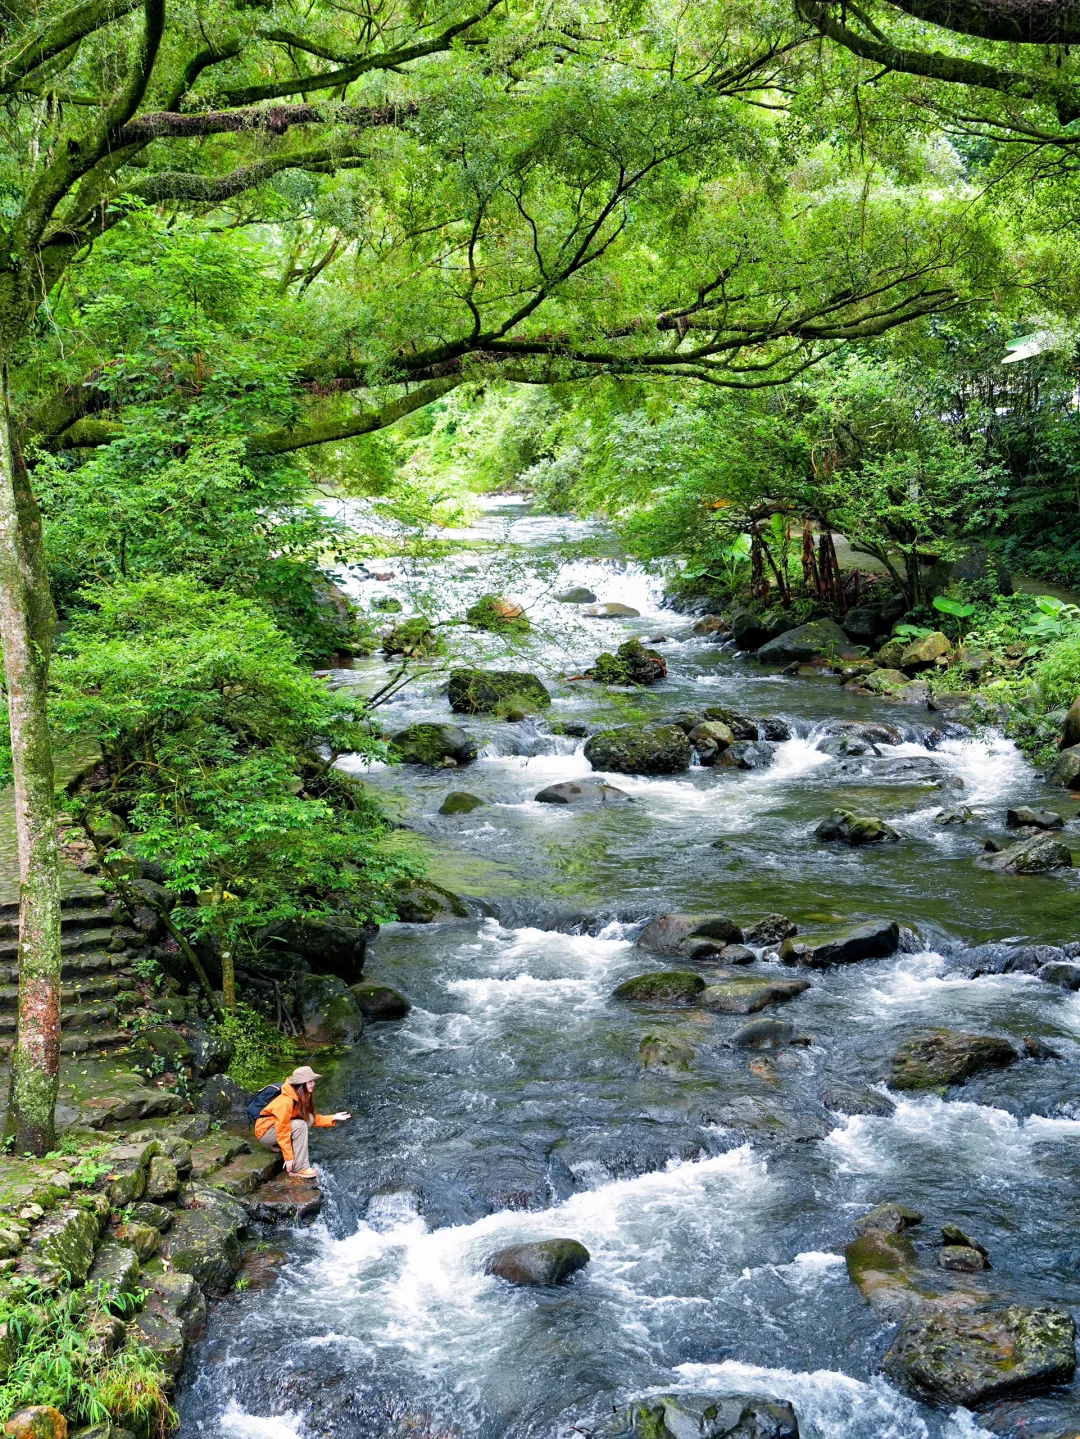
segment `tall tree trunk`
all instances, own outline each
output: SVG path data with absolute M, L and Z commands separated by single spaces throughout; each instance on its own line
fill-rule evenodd
M 0 368 L 0 638 L 3 648 L 13 762 L 20 885 L 19 1016 L 13 1071 L 13 1101 L 19 1150 L 42 1154 L 53 1146 L 55 1105 L 59 1081 L 61 964 L 59 855 L 56 835 L 53 761 L 47 718 L 47 680 L 54 615 L 44 562 L 40 516 L 11 430 L 6 365 Z

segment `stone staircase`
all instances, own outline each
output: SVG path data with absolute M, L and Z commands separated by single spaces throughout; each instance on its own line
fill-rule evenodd
M 135 955 L 124 947 L 104 893 L 91 892 L 69 895 L 62 903 L 62 974 L 61 1049 L 64 1054 L 97 1055 L 125 1046 L 130 1037 L 119 1021 L 142 1003 L 132 965 Z M 0 1057 L 9 1054 L 14 1045 L 18 1010 L 18 904 L 11 902 L 0 904 Z

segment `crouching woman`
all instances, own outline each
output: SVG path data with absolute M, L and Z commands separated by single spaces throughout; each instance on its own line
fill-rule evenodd
M 266 1148 L 279 1148 L 285 1162 L 285 1169 L 294 1178 L 314 1178 L 317 1171 L 309 1165 L 309 1131 L 311 1127 L 330 1128 L 351 1118 L 350 1112 L 339 1112 L 330 1117 L 319 1115 L 314 1108 L 313 1094 L 317 1081 L 322 1077 L 307 1066 L 299 1066 L 283 1083 L 280 1094 L 262 1109 L 255 1123 L 255 1139 Z

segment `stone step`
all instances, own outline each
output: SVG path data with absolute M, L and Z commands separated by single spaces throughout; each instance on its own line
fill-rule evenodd
M 129 1045 L 131 1038 L 130 1033 L 122 1030 L 102 1028 L 98 1029 L 72 1031 L 61 1036 L 61 1054 L 87 1054 L 102 1051 L 109 1051 Z M 15 1041 L 13 1033 L 0 1035 L 0 1056 L 6 1056 L 11 1053 Z
M 81 976 L 94 975 L 112 972 L 128 973 L 130 960 L 125 956 L 115 955 L 102 951 L 92 953 L 64 955 L 61 973 L 64 979 L 76 980 Z M 14 964 L 0 965 L 0 984 L 17 986 L 19 977 L 18 965 Z
M 101 903 L 95 906 L 73 911 L 62 909 L 61 918 L 61 929 L 64 934 L 72 933 L 89 928 L 111 926 L 114 922 L 113 913 Z M 0 941 L 17 940 L 19 935 L 19 921 L 17 914 L 12 917 L 0 917 Z
M 101 889 L 96 887 L 77 893 L 65 895 L 61 901 L 61 909 L 64 914 L 104 907 L 108 902 L 107 897 Z M 0 920 L 18 918 L 20 907 L 18 900 L 0 902 Z
M 113 995 L 118 991 L 129 987 L 129 981 L 114 971 L 97 976 L 85 976 L 73 983 L 63 985 L 61 992 L 62 1004 L 78 1004 Z M 19 991 L 17 982 L 0 985 L 0 1013 L 17 1008 Z
M 192 1144 L 191 1151 L 192 1168 L 191 1175 L 192 1180 L 204 1179 L 220 1170 L 239 1155 L 250 1153 L 250 1147 L 247 1139 L 240 1136 L 219 1133 Z
M 61 933 L 61 950 L 65 953 L 73 951 L 83 952 L 96 948 L 105 948 L 112 941 L 113 933 L 111 928 L 93 928 Z M 0 939 L 0 959 L 18 959 L 18 938 Z
M 65 1006 L 61 1008 L 61 1030 L 65 1031 L 92 1028 L 98 1025 L 111 1025 L 118 1019 L 118 1008 L 115 1004 L 98 1003 L 96 1004 Z M 14 1031 L 17 1021 L 17 1012 L 13 1011 L 0 1012 L 0 1032 L 6 1033 Z
M 319 1213 L 322 1205 L 322 1192 L 315 1180 L 298 1180 L 282 1172 L 277 1177 L 262 1185 L 243 1201 L 253 1220 L 266 1222 L 299 1224 L 312 1219 Z
M 242 1153 L 227 1163 L 209 1179 L 210 1185 L 238 1198 L 248 1195 L 275 1176 L 283 1168 L 283 1161 L 279 1150 L 268 1150 L 259 1145 L 256 1152 Z

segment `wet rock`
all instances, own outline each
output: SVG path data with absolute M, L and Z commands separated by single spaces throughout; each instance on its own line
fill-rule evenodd
M 828 724 L 828 733 L 839 738 L 855 738 L 863 740 L 872 745 L 889 747 L 902 744 L 905 740 L 902 732 L 894 725 L 876 721 L 835 721 Z
M 1037 1061 L 1044 1061 L 1059 1060 L 1064 1057 L 1056 1050 L 1037 1037 L 1029 1036 L 1024 1036 L 1022 1040 L 1023 1048 L 1026 1056 Z
M 556 1238 L 503 1248 L 485 1262 L 485 1272 L 503 1279 L 516 1286 L 550 1287 L 561 1284 L 589 1263 L 591 1257 L 588 1250 L 575 1239 Z
M 893 1060 L 890 1081 L 891 1088 L 906 1090 L 937 1089 L 947 1085 L 960 1084 L 985 1071 L 1007 1067 L 1016 1062 L 1018 1056 L 1010 1041 L 997 1036 L 979 1035 L 945 1029 L 936 1029 L 917 1034 L 900 1045 Z
M 787 1100 L 778 1097 L 757 1095 L 741 1095 L 719 1109 L 711 1118 L 716 1124 L 761 1143 L 784 1145 L 820 1141 L 836 1127 L 830 1117 L 805 1106 L 797 1107 Z M 766 1061 L 755 1061 L 750 1068 L 763 1067 Z
M 583 612 L 590 617 L 611 618 L 633 618 L 640 617 L 640 612 L 634 608 L 618 602 L 601 602 Z
M 95 1212 L 79 1208 L 63 1208 L 38 1224 L 29 1240 L 19 1267 L 19 1275 L 48 1285 L 67 1281 L 78 1285 L 84 1281 L 92 1263 L 99 1234 L 99 1220 Z
M 308 1040 L 320 1045 L 353 1044 L 363 1036 L 364 1020 L 354 993 L 346 983 L 334 975 L 302 975 L 297 976 L 296 991 L 305 1035 Z
M 466 731 L 455 725 L 430 723 L 418 723 L 392 736 L 391 743 L 403 763 L 440 767 L 452 762 L 459 765 L 473 761 L 477 754 L 477 743 Z
M 719 1013 L 734 1014 L 755 1014 L 768 1007 L 789 1002 L 809 987 L 809 980 L 771 980 L 753 977 L 737 977 L 709 985 L 698 997 L 698 1003 L 704 1009 Z
M 428 880 L 414 879 L 401 882 L 394 887 L 394 902 L 398 918 L 401 922 L 426 924 L 470 917 L 468 909 L 460 897 Z
M 704 710 L 699 722 L 719 722 L 727 726 L 731 731 L 735 741 L 756 741 L 761 738 L 772 737 L 763 735 L 760 722 L 752 716 L 720 706 L 710 706 Z
M 899 689 L 885 692 L 882 696 L 891 702 L 925 710 L 931 708 L 931 693 L 930 686 L 926 682 L 913 680 Z
M 738 1029 L 731 1037 L 729 1042 L 734 1049 L 759 1051 L 784 1048 L 795 1042 L 798 1037 L 796 1027 L 788 1021 L 767 1018 L 752 1021 Z
M 971 1407 L 1021 1389 L 1043 1388 L 1071 1381 L 1075 1370 L 1075 1323 L 1067 1311 L 1049 1306 L 1035 1307 L 1016 1304 L 973 1312 L 939 1311 L 907 1318 L 882 1363 L 887 1374 L 925 1399 Z
M 920 1292 L 916 1250 L 904 1231 L 875 1228 L 867 1230 L 845 1248 L 845 1259 L 849 1278 L 871 1306 L 884 1317 L 893 1319 L 925 1307 L 925 1296 Z
M 679 1036 L 650 1035 L 641 1040 L 639 1047 L 639 1056 L 645 1069 L 656 1069 L 683 1072 L 689 1070 L 695 1057 L 695 1051 L 690 1041 Z
M 185 1208 L 177 1213 L 171 1231 L 164 1237 L 161 1254 L 172 1270 L 189 1274 L 195 1279 L 203 1292 L 218 1297 L 228 1291 L 240 1266 L 241 1250 L 239 1235 L 248 1223 L 247 1213 L 239 1202 L 209 1187 L 193 1185 L 184 1192 Z
M 352 987 L 352 992 L 356 1000 L 358 1007 L 366 1022 L 400 1021 L 406 1018 L 411 1009 L 411 1002 L 392 987 L 370 983 L 363 983 Z
M 888 632 L 888 626 L 880 609 L 867 605 L 858 605 L 847 611 L 842 621 L 842 629 L 857 645 L 872 649 L 878 637 Z
M 952 644 L 942 632 L 935 632 L 928 636 L 914 641 L 907 645 L 900 659 L 899 668 L 905 671 L 919 671 L 933 666 L 938 658 L 950 655 L 952 650 Z
M 1051 766 L 1046 776 L 1048 783 L 1074 790 L 1080 790 L 1080 744 L 1075 744 L 1061 751 Z
M 639 936 L 637 942 L 640 947 L 655 953 L 667 955 L 682 955 L 696 952 L 703 947 L 707 952 L 719 953 L 725 945 L 742 943 L 743 933 L 739 926 L 725 915 L 695 915 L 679 913 L 670 913 L 658 917 L 650 922 Z
M 476 628 L 496 633 L 524 633 L 529 631 L 531 626 L 522 606 L 496 593 L 483 596 L 465 611 L 467 622 Z
M 1071 991 L 1080 991 L 1080 964 L 1062 961 L 1058 961 L 1042 965 L 1036 972 L 1038 978 L 1043 981 Z
M 891 955 L 898 950 L 900 943 L 900 928 L 897 922 L 880 920 L 867 923 L 812 948 L 799 959 L 801 964 L 814 968 L 822 968 L 836 964 L 847 964 Z
M 974 813 L 967 805 L 959 805 L 946 808 L 941 810 L 935 820 L 935 824 L 939 826 L 948 826 L 969 823 L 974 817 Z
M 837 1084 L 822 1092 L 821 1101 L 825 1108 L 834 1112 L 851 1116 L 860 1115 L 879 1117 L 891 1117 L 897 1107 L 892 1100 L 870 1088 L 859 1088 Z
M 130 1207 L 127 1212 L 132 1222 L 150 1225 L 163 1233 L 170 1227 L 173 1219 L 173 1212 L 163 1205 L 151 1202 L 140 1202 Z
M 574 587 L 554 597 L 558 602 L 568 604 L 593 604 L 597 598 L 593 592 L 583 587 Z
M 459 668 L 450 671 L 447 693 L 450 705 L 454 711 L 467 714 L 481 714 L 505 711 L 511 709 L 531 712 L 550 706 L 551 694 L 537 677 L 528 672 L 491 671 L 469 668 Z
M 985 1257 L 971 1246 L 945 1245 L 938 1250 L 936 1262 L 939 1267 L 947 1270 L 966 1273 L 980 1272 L 988 1268 Z
M 639 639 L 634 638 L 620 645 L 614 655 L 607 652 L 601 653 L 594 662 L 592 669 L 586 671 L 587 675 L 599 683 L 618 686 L 652 686 L 667 677 L 667 663 L 657 651 L 645 648 Z
M 942 1241 L 944 1245 L 958 1246 L 972 1248 L 985 1258 L 989 1258 L 989 1251 L 980 1243 L 973 1240 L 955 1224 L 950 1223 L 942 1226 L 941 1231 Z
M 723 946 L 715 956 L 716 962 L 722 965 L 734 965 L 738 966 L 747 965 L 755 962 L 756 956 L 753 950 L 744 945 L 736 944 L 728 944 Z
M 682 772 L 689 768 L 691 756 L 690 742 L 683 730 L 673 725 L 658 724 L 641 726 L 627 725 L 599 732 L 589 739 L 584 748 L 585 757 L 595 770 L 635 774 L 665 774 Z
M 861 1237 L 874 1231 L 892 1235 L 903 1234 L 906 1230 L 922 1223 L 924 1216 L 917 1210 L 895 1202 L 887 1202 L 877 1206 L 855 1221 L 852 1227 L 855 1234 Z
M 775 758 L 771 743 L 737 741 L 726 749 L 719 751 L 714 762 L 719 765 L 750 771 L 760 770 L 769 767 Z M 703 754 L 702 763 L 706 762 Z
M 857 815 L 850 811 L 837 809 L 820 821 L 814 832 L 816 838 L 825 842 L 839 842 L 855 847 L 897 842 L 900 838 L 899 833 L 879 817 Z
M 716 761 L 718 754 L 735 743 L 735 736 L 730 727 L 721 721 L 712 720 L 696 725 L 689 733 L 688 737 L 697 752 L 699 760 L 703 765 L 712 765 Z
M 120 1244 L 134 1251 L 140 1263 L 145 1263 L 158 1251 L 162 1242 L 162 1233 L 154 1226 L 134 1221 L 116 1225 L 115 1234 Z
M 704 635 L 725 634 L 728 630 L 727 622 L 720 616 L 709 614 L 699 619 L 692 627 L 692 632 L 697 635 Z
M 734 610 L 729 617 L 729 627 L 737 648 L 742 651 L 753 652 L 768 641 L 771 632 L 759 617 L 743 606 Z
M 612 996 L 619 1001 L 663 1007 L 685 1006 L 693 1004 L 706 987 L 705 981 L 699 974 L 681 971 L 663 971 L 636 976 L 619 985 Z
M 295 1180 L 289 1175 L 282 1173 L 263 1185 L 244 1201 L 246 1210 L 254 1220 L 268 1223 L 297 1225 L 314 1219 L 322 1208 L 322 1192 L 314 1180 Z
M 388 656 L 401 655 L 414 658 L 431 657 L 444 651 L 444 641 L 428 619 L 422 616 L 416 616 L 394 625 L 382 635 L 382 651 Z
M 593 732 L 592 727 L 585 721 L 567 720 L 562 723 L 562 733 L 570 737 L 579 738 L 587 738 Z
M 1006 826 L 1010 828 L 1033 827 L 1042 830 L 1056 830 L 1064 827 L 1064 819 L 1059 813 L 1045 809 L 1035 809 L 1028 806 L 1020 806 L 1006 811 Z
M 68 1424 L 64 1416 L 56 1409 L 47 1405 L 33 1405 L 18 1409 L 5 1423 L 4 1434 L 12 1439 L 68 1439 Z
M 471 813 L 475 809 L 484 805 L 485 801 L 481 798 L 468 792 L 451 792 L 444 799 L 438 813 L 444 816 L 452 816 Z
M 1059 744 L 1059 749 L 1064 750 L 1074 747 L 1080 746 L 1080 695 L 1073 702 L 1066 715 Z
M 101 1246 L 87 1276 L 87 1283 L 103 1307 L 117 1314 L 128 1312 L 132 1308 L 130 1296 L 136 1291 L 141 1269 L 135 1250 L 122 1244 L 107 1242 Z
M 836 622 L 826 618 L 809 622 L 787 631 L 761 645 L 758 650 L 758 658 L 761 663 L 783 665 L 808 662 L 818 656 L 847 660 L 859 659 L 860 652 Z
M 759 947 L 777 945 L 787 939 L 795 936 L 798 932 L 796 924 L 786 916 L 774 912 L 764 916 L 743 932 L 745 943 Z
M 1052 835 L 1041 835 L 1006 848 L 997 853 L 980 857 L 975 862 L 979 867 L 991 869 L 1001 872 L 1025 875 L 1048 873 L 1072 867 L 1073 861 L 1069 849 Z
M 191 1050 L 190 1064 L 194 1079 L 200 1080 L 225 1071 L 235 1055 L 235 1044 L 223 1035 L 189 1025 L 182 1030 Z
M 868 739 L 855 735 L 849 736 L 843 735 L 825 739 L 819 746 L 820 752 L 835 758 L 880 756 L 880 749 Z
M 862 687 L 874 694 L 881 695 L 897 691 L 907 686 L 909 682 L 907 677 L 899 669 L 891 668 L 882 668 L 874 671 L 862 678 L 861 683 Z
M 616 787 L 599 780 L 585 779 L 583 780 L 562 782 L 547 787 L 536 794 L 534 798 L 537 802 L 555 805 L 591 808 L 606 805 L 632 803 L 632 797 Z
M 761 1396 L 742 1394 L 679 1394 L 652 1397 L 632 1403 L 589 1431 L 595 1439 L 800 1439 L 796 1413 L 788 1403 Z
M 202 1113 L 217 1120 L 226 1121 L 231 1119 L 246 1120 L 245 1105 L 249 1096 L 247 1092 L 227 1074 L 213 1076 L 206 1084 L 198 1100 L 197 1106 Z

